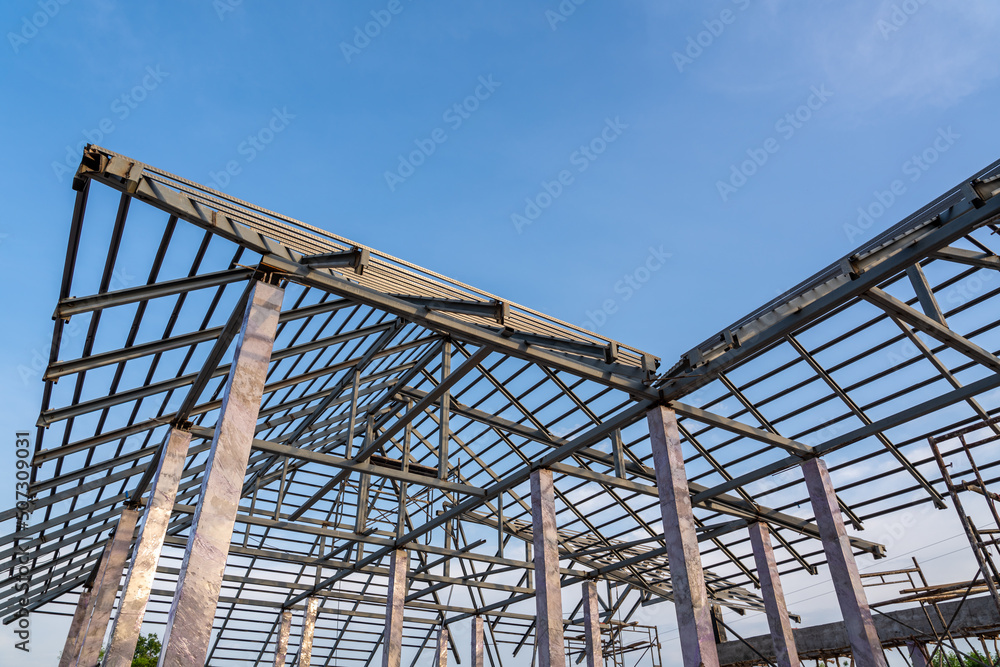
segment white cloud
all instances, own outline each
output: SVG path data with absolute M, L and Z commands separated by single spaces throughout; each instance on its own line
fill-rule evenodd
M 830 23 L 814 35 L 817 52 L 829 74 L 830 85 L 862 109 L 885 102 L 901 104 L 950 106 L 990 84 L 1000 73 L 1000 63 L 993 55 L 996 30 L 1000 20 L 1000 8 L 986 0 L 975 0 L 959 5 L 928 0 L 922 6 L 918 0 L 884 0 L 874 7 L 868 3 L 854 3 L 841 7 Z

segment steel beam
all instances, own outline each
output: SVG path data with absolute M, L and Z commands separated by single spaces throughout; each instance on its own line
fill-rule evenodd
M 656 406 L 647 413 L 663 525 L 681 645 L 683 664 L 687 667 L 718 667 L 718 659 L 696 529 L 676 417 L 673 411 L 663 406 Z
M 311 663 L 315 625 L 320 602 L 320 597 L 313 596 L 308 599 L 303 620 L 302 634 L 299 651 L 298 667 L 309 667 Z
M 936 224 L 918 224 L 927 220 L 912 220 L 913 228 L 890 239 L 877 251 L 867 254 L 863 259 L 846 257 L 849 267 L 828 267 L 798 293 L 785 295 L 711 340 L 712 348 L 697 348 L 688 354 L 702 359 L 694 369 L 686 358 L 665 373 L 669 379 L 662 385 L 664 399 L 673 399 L 704 385 L 717 373 L 732 367 L 788 334 L 793 333 L 903 271 L 915 262 L 941 250 L 973 229 L 986 224 L 1000 215 L 1000 198 L 994 196 L 980 206 L 965 196 L 933 217 Z
M 281 621 L 279 629 L 273 667 L 285 667 L 286 662 L 288 642 L 290 634 L 290 629 L 292 617 L 292 610 L 283 610 L 281 616 Z
M 186 459 L 191 437 L 191 433 L 171 427 L 157 467 L 149 500 L 146 504 L 143 520 L 124 587 L 118 613 L 112 629 L 111 641 L 103 667 L 129 667 L 132 663 L 156 570 Z
M 403 621 L 409 555 L 406 550 L 396 549 L 389 553 L 390 561 L 386 600 L 385 628 L 382 645 L 383 658 L 381 667 L 400 667 L 401 661 Z
M 495 319 L 500 325 L 504 324 L 505 318 L 509 317 L 509 304 L 500 300 L 488 301 L 480 301 L 405 295 L 392 295 L 398 298 L 403 299 L 411 303 L 433 310 L 458 313 Z
M 995 255 L 981 252 L 977 252 L 957 247 L 944 247 L 931 254 L 931 258 L 944 260 L 968 265 L 981 268 L 1000 270 L 1000 258 Z
M 906 273 L 917 297 L 923 311 L 925 315 L 944 326 L 948 326 L 945 318 L 936 299 L 934 292 L 927 279 L 922 269 L 921 265 L 918 261 L 906 269 Z
M 86 624 L 77 659 L 74 664 L 80 667 L 89 667 L 97 663 L 98 658 L 110 620 L 133 534 L 139 515 L 138 509 L 124 508 L 121 514 L 111 544 L 106 547 L 106 556 L 102 559 L 101 568 L 95 581 L 95 591 L 92 595 L 91 612 Z
M 362 275 L 369 264 L 370 258 L 370 251 L 366 248 L 355 248 L 349 251 L 333 252 L 304 256 L 299 260 L 302 264 L 316 269 L 337 268 L 351 268 L 357 275 Z
M 584 616 L 585 634 L 585 648 L 587 667 L 603 667 L 602 643 L 598 605 L 597 585 L 594 580 L 587 580 L 582 585 L 582 600 Z
M 566 663 L 564 643 L 563 617 L 559 563 L 559 544 L 556 520 L 555 501 L 552 470 L 536 469 L 530 474 L 532 519 L 532 533 L 534 552 L 535 594 L 537 615 L 536 642 L 540 667 L 563 667 Z
M 363 460 L 388 443 L 391 438 L 408 425 L 418 416 L 422 414 L 432 406 L 461 379 L 473 369 L 490 354 L 491 350 L 487 347 L 482 347 L 452 372 L 393 423 L 385 428 L 372 442 L 366 444 L 355 457 L 355 461 Z
M 442 512 L 422 525 L 414 528 L 407 534 L 395 540 L 395 545 L 404 545 L 413 542 L 419 537 L 440 526 L 471 511 L 487 500 L 497 497 L 501 493 L 529 481 L 532 470 L 545 468 L 603 440 L 616 428 L 622 428 L 634 422 L 652 406 L 650 402 L 642 401 L 624 409 L 603 423 L 596 426 L 531 463 L 530 467 L 526 466 L 513 471 L 486 489 L 486 496 L 482 498 L 472 498 Z M 353 572 L 358 571 L 380 560 L 398 546 L 386 546 L 369 555 L 349 568 L 343 569 L 319 583 L 309 590 L 322 590 Z M 295 604 L 312 593 L 304 592 L 292 597 L 288 604 Z
M 777 667 L 799 667 L 799 659 L 770 538 L 770 532 L 766 524 L 754 523 L 749 526 L 750 539 L 762 592 L 769 627 L 774 647 Z
M 774 510 L 762 505 L 754 505 L 736 497 L 723 494 L 718 494 L 711 498 L 692 505 L 722 514 L 742 518 L 743 522 L 732 522 L 699 534 L 699 541 L 705 541 L 739 529 L 751 522 L 759 520 L 808 536 L 819 539 L 820 533 L 817 525 L 795 516 Z M 617 488 L 649 496 L 658 496 L 657 486 L 637 482 L 595 472 L 587 468 L 559 463 L 550 466 L 553 471 L 613 488 Z M 873 553 L 878 557 L 884 554 L 884 545 L 851 536 L 851 543 L 855 548 Z M 638 473 L 642 476 L 655 480 L 655 471 L 630 464 L 629 471 Z M 689 482 L 689 491 L 696 496 L 709 488 L 694 482 Z
M 955 332 L 940 322 L 912 308 L 905 303 L 874 286 L 863 297 L 886 312 L 891 314 L 906 322 L 918 330 L 932 337 L 989 369 L 995 373 L 1000 372 L 1000 360 L 996 356 Z
M 825 454 L 839 449 L 853 443 L 945 408 L 958 402 L 966 400 L 1000 387 L 1000 373 L 993 373 L 952 391 L 940 394 L 926 401 L 891 414 L 884 418 L 831 439 L 815 447 L 817 454 Z M 791 468 L 802 463 L 798 456 L 790 456 L 762 466 L 753 471 L 720 484 L 696 495 L 692 500 L 697 503 Z
M 855 661 L 859 667 L 886 667 L 886 662 L 860 577 L 858 567 L 846 532 L 834 489 L 825 462 L 819 457 L 802 463 L 802 468 L 811 503 L 822 535 L 822 541 Z
M 275 336 L 283 293 L 282 288 L 259 281 L 253 288 L 227 382 L 215 434 L 208 457 L 198 505 L 192 524 L 175 595 L 168 616 L 159 667 L 182 667 L 204 664 L 207 652 L 241 492 L 253 441 L 266 376 Z
M 90 296 L 65 298 L 59 302 L 54 317 L 63 319 L 67 319 L 74 315 L 137 302 L 184 293 L 188 293 L 196 290 L 226 285 L 230 283 L 248 280 L 255 273 L 254 269 L 239 267 L 218 272 L 164 281 Z

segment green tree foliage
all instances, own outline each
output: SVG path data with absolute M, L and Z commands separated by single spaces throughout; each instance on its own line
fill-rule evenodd
M 938 652 L 931 662 L 934 667 L 991 667 L 998 664 L 996 655 L 982 654 L 975 649 L 969 653 L 962 656 L 960 660 L 956 654 L 952 653 Z
M 162 645 L 155 633 L 150 633 L 144 636 L 140 635 L 137 642 L 136 650 L 133 657 L 132 663 L 132 667 L 155 667 L 158 663 Z M 106 649 L 102 648 L 99 654 L 99 661 L 103 659 Z
M 150 633 L 145 636 L 140 635 L 137 645 L 136 651 L 132 663 L 132 667 L 156 667 L 160 656 L 162 645 L 155 633 Z

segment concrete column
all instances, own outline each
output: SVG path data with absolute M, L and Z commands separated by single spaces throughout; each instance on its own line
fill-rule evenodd
M 292 615 L 291 610 L 284 610 L 282 614 L 275 653 L 274 667 L 285 667 Z
M 676 417 L 673 411 L 663 406 L 651 408 L 647 415 L 670 573 L 681 644 L 684 667 L 718 667 L 719 663 L 696 530 Z
M 763 523 L 754 523 L 749 526 L 750 539 L 762 592 L 768 623 L 775 651 L 776 663 L 778 667 L 798 667 L 800 663 L 773 551 L 768 526 Z
M 484 631 L 484 618 L 476 616 L 472 618 L 471 647 L 471 667 L 484 667 L 485 640 Z
M 928 661 L 925 649 L 923 646 L 914 642 L 907 642 L 907 646 L 912 667 L 928 667 Z
M 59 667 L 72 667 L 75 663 L 79 653 L 80 641 L 86 621 L 89 617 L 91 609 L 90 603 L 92 599 L 92 588 L 86 586 L 81 593 L 75 611 L 59 663 Z M 105 559 L 109 551 L 105 550 Z
M 112 629 L 111 641 L 104 663 L 104 667 L 127 667 L 131 666 L 155 575 L 157 563 L 161 552 L 180 480 L 182 475 L 191 438 L 191 433 L 175 428 L 170 428 L 152 483 L 150 497 L 145 508 L 143 522 L 139 533 L 123 591 L 121 604 Z
M 188 667 L 205 663 L 229 548 L 260 407 L 265 378 L 273 346 L 283 293 L 281 288 L 258 281 L 251 293 L 224 393 L 221 407 L 202 482 L 200 497 L 193 519 L 174 598 L 169 612 L 159 667 Z
M 121 514 L 112 539 L 106 547 L 107 557 L 102 560 L 102 569 L 98 574 L 91 603 L 91 613 L 82 637 L 78 658 L 75 664 L 81 667 L 90 667 L 97 664 L 100 650 L 107 631 L 123 570 L 139 514 L 137 509 L 125 508 Z
M 439 629 L 435 649 L 435 661 L 434 663 L 436 667 L 447 667 L 448 661 L 448 649 L 449 637 L 447 628 L 443 626 Z
M 298 667 L 309 667 L 311 662 L 311 658 L 315 625 L 320 601 L 319 597 L 313 596 L 308 598 L 303 623 L 302 636 L 300 645 Z
M 603 667 L 603 659 L 599 613 L 598 608 L 597 585 L 593 580 L 583 581 L 582 590 L 582 596 L 585 630 L 585 648 L 587 663 L 587 667 Z
M 538 648 L 539 667 L 562 667 L 566 664 L 558 549 L 558 541 L 552 471 L 539 469 L 530 474 L 533 543 L 534 550 L 535 594 L 537 615 L 536 630 L 536 644 Z
M 854 660 L 858 667 L 885 667 L 886 663 L 879 638 L 875 629 L 869 607 L 835 493 L 825 462 L 818 457 L 805 461 L 801 465 L 814 512 L 844 621 Z
M 397 549 L 391 553 L 390 558 L 389 578 L 387 586 L 387 603 L 385 627 L 383 642 L 383 667 L 400 667 L 401 661 L 402 638 L 404 603 L 406 592 L 408 561 L 408 554 L 406 550 Z

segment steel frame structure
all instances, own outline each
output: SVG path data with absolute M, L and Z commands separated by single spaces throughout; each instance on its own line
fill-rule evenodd
M 402 646 L 431 651 L 439 628 L 453 650 L 467 620 L 484 618 L 487 660 L 502 665 L 496 642 L 514 632 L 517 648 L 531 652 L 538 617 L 522 608 L 545 583 L 550 593 L 583 582 L 598 582 L 598 616 L 608 637 L 632 621 L 651 626 L 666 600 L 689 606 L 689 592 L 702 585 L 710 603 L 742 612 L 766 608 L 747 528 L 763 523 L 773 542 L 774 572 L 819 571 L 835 542 L 799 469 L 838 486 L 827 511 L 857 532 L 872 518 L 924 503 L 945 507 L 945 487 L 923 442 L 936 435 L 986 421 L 1000 410 L 999 256 L 989 248 L 1000 217 L 1000 162 L 993 164 L 852 253 L 688 352 L 663 373 L 655 356 L 102 148 L 88 145 L 74 181 L 76 195 L 32 464 L 33 518 L 22 526 L 16 507 L 1 514 L 0 558 L 31 555 L 26 607 L 11 575 L 0 587 L 0 615 L 8 623 L 25 611 L 68 613 L 99 581 L 122 511 L 147 505 L 170 433 L 191 433 L 144 620 L 163 625 L 182 576 L 231 376 L 255 285 L 270 284 L 283 293 L 228 550 L 206 663 L 273 664 L 281 635 L 294 656 L 302 632 L 283 618 L 317 606 L 309 636 L 313 664 L 370 664 L 381 650 L 394 577 L 403 577 Z M 540 535 L 531 499 L 537 471 L 551 475 L 556 532 Z M 852 567 L 854 554 L 885 555 L 883 546 L 851 533 L 836 557 Z M 556 580 L 538 581 L 541 538 L 557 548 Z M 644 418 L 663 409 L 668 442 L 658 444 Z M 664 530 L 679 515 L 684 551 Z M 580 604 L 559 623 L 584 626 Z M 677 457 L 658 465 L 655 449 L 664 446 Z M 664 497 L 667 475 L 682 494 Z

